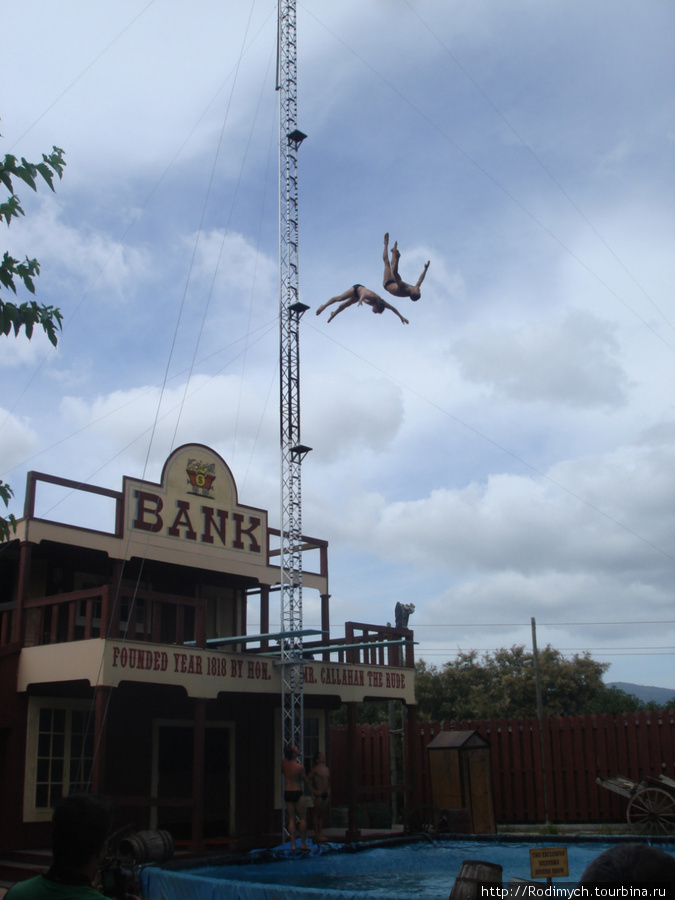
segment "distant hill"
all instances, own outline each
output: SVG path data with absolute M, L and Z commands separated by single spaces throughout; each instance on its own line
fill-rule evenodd
M 639 699 L 645 702 L 653 701 L 661 705 L 667 705 L 669 701 L 675 698 L 675 689 L 671 689 L 659 687 L 620 682 L 607 683 L 607 687 L 615 687 L 627 693 L 635 696 Z

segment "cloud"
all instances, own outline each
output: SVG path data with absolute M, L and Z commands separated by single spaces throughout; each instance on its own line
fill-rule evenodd
M 83 292 L 83 286 L 91 287 L 96 282 L 97 289 L 112 295 L 117 303 L 126 302 L 136 293 L 140 281 L 148 277 L 148 257 L 141 248 L 116 240 L 102 230 L 79 223 L 75 226 L 65 223 L 62 200 L 47 195 L 25 206 L 26 215 L 5 237 L 5 246 L 19 254 L 37 258 L 41 266 L 41 275 L 36 284 L 38 294 L 71 291 L 76 284 L 78 292 Z
M 3 472 L 8 473 L 21 460 L 35 451 L 39 438 L 38 434 L 26 419 L 0 406 L 0 459 Z M 15 484 L 15 494 L 19 495 Z M 5 480 L 7 475 L 0 475 Z
M 626 404 L 627 377 L 615 359 L 619 349 L 614 326 L 586 312 L 570 309 L 560 318 L 524 324 L 519 329 L 497 328 L 476 322 L 468 332 L 468 336 L 453 343 L 453 352 L 458 359 L 463 376 L 472 382 L 489 386 L 496 394 L 516 400 L 532 403 L 546 402 L 585 409 L 597 407 L 614 407 Z
M 320 458 L 322 464 L 331 463 L 358 455 L 366 450 L 378 455 L 391 446 L 403 423 L 403 402 L 400 388 L 383 378 L 370 378 L 360 379 L 346 375 L 332 375 L 328 373 L 321 373 L 312 380 L 305 410 L 308 419 L 312 424 L 311 432 L 316 456 Z
M 645 581 L 666 579 L 669 566 L 670 534 L 675 527 L 675 518 L 669 501 L 675 491 L 672 444 L 641 441 L 601 455 L 557 463 L 544 477 L 494 473 L 483 483 L 473 483 L 462 489 L 436 488 L 425 498 L 387 503 L 381 495 L 353 496 L 348 520 L 351 528 L 340 537 L 387 560 L 412 563 L 423 571 L 445 572 L 454 577 L 499 571 L 519 573 L 525 577 L 553 571 L 598 574 L 609 572 Z

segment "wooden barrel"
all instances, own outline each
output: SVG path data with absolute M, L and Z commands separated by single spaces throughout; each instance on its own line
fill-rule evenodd
M 157 862 L 164 862 L 172 856 L 174 851 L 174 843 L 171 833 L 165 830 L 147 830 L 136 832 L 120 842 L 119 851 L 121 856 L 133 858 L 136 863 Z
M 486 886 L 493 887 L 502 885 L 502 865 L 483 861 L 471 860 L 464 860 L 459 875 L 456 879 L 448 900 L 477 900 L 481 897 L 480 886 Z

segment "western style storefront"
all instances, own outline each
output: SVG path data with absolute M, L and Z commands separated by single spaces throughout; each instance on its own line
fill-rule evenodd
M 192 444 L 177 448 L 166 461 L 159 484 L 126 477 L 120 492 L 35 473 L 29 474 L 25 510 L 13 540 L 0 548 L 0 833 L 3 846 L 16 849 L 46 844 L 53 803 L 63 794 L 86 789 L 114 798 L 119 823 L 167 829 L 196 848 L 209 840 L 251 838 L 279 830 L 281 818 L 280 750 L 280 635 L 270 632 L 270 604 L 279 600 L 279 532 L 268 525 L 267 511 L 241 504 L 233 476 L 225 461 L 207 446 Z M 355 704 L 366 699 L 401 700 L 414 723 L 413 640 L 410 629 L 348 622 L 341 638 L 331 640 L 327 541 L 304 537 L 303 587 L 321 623 L 303 635 L 305 761 L 320 750 L 329 754 L 328 714 L 344 703 L 355 729 Z M 97 511 L 93 527 L 68 524 L 37 515 L 39 490 L 80 493 L 102 505 L 112 523 L 107 531 Z M 412 800 L 414 760 L 408 755 L 405 782 Z M 351 809 L 349 830 L 355 832 L 355 811 Z

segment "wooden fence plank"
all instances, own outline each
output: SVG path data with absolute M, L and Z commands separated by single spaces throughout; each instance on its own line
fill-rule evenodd
M 549 820 L 557 823 L 620 822 L 625 820 L 626 801 L 614 792 L 597 786 L 596 778 L 623 775 L 637 782 L 647 775 L 675 777 L 675 710 L 652 713 L 606 714 L 582 717 L 556 717 L 543 720 Z M 533 719 L 443 723 L 417 722 L 415 738 L 419 748 L 419 771 L 417 775 L 424 804 L 433 803 L 427 745 L 443 729 L 476 730 L 490 742 L 496 821 L 505 824 L 544 822 L 538 719 Z M 358 748 L 347 747 L 347 729 L 343 725 L 331 728 L 329 744 L 333 779 L 333 802 L 337 805 L 346 803 L 346 774 L 351 766 L 355 766 L 360 787 L 380 787 L 380 791 L 362 791 L 360 799 L 388 801 L 390 793 L 389 734 L 387 725 L 357 727 Z

